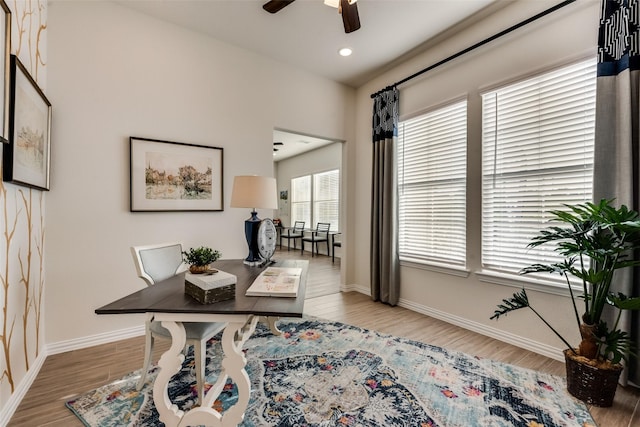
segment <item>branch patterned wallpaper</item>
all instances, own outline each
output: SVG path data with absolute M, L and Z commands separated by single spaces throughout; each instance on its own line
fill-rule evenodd
M 44 252 L 45 232 L 45 192 L 0 181 L 0 299 L 2 306 L 0 317 L 0 410 L 4 409 L 11 397 L 43 351 Z M 18 57 L 44 92 L 46 93 L 46 72 L 47 0 L 4 0 L 11 11 L 11 52 Z

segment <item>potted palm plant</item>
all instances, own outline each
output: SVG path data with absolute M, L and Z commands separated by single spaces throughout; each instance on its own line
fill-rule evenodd
M 535 247 L 549 243 L 555 244 L 555 251 L 565 258 L 560 262 L 545 264 L 534 264 L 521 270 L 521 274 L 546 272 L 563 276 L 570 293 L 577 326 L 582 340 L 576 349 L 551 325 L 532 306 L 524 289 L 500 303 L 491 319 L 497 319 L 510 312 L 528 307 L 557 335 L 568 348 L 564 351 L 567 370 L 567 388 L 572 395 L 588 403 L 600 406 L 611 406 L 614 397 L 623 363 L 627 361 L 634 345 L 629 334 L 621 329 L 619 324 L 622 310 L 640 310 L 640 298 L 631 298 L 621 293 L 614 293 L 611 289 L 617 270 L 640 265 L 636 252 L 640 247 L 640 223 L 639 214 L 623 205 L 617 208 L 611 205 L 611 201 L 603 200 L 596 204 L 590 202 L 576 205 L 565 205 L 569 211 L 550 211 L 558 225 L 551 226 L 541 231 L 528 246 Z M 609 323 L 602 317 L 606 310 L 613 310 L 613 322 Z M 574 289 L 576 282 L 581 291 Z
M 221 255 L 220 252 L 209 247 L 202 246 L 197 248 L 192 248 L 188 251 L 183 251 L 182 253 L 184 257 L 183 259 L 189 266 L 190 272 L 195 274 L 207 272 L 210 264 L 218 260 Z

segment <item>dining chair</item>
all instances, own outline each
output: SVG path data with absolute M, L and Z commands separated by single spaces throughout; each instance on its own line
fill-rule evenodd
M 147 285 L 151 286 L 158 282 L 186 271 L 187 267 L 183 260 L 181 243 L 170 243 L 131 247 L 131 251 L 137 271 L 139 277 L 143 279 Z M 196 382 L 198 397 L 201 402 L 204 395 L 204 388 L 206 361 L 206 342 L 219 332 L 223 330 L 226 324 L 221 322 L 183 322 L 186 334 L 185 355 L 189 345 L 193 345 L 196 375 Z M 141 389 L 145 382 L 152 356 L 154 337 L 162 337 L 171 338 L 170 332 L 162 326 L 159 321 L 155 321 L 151 313 L 147 319 L 145 325 L 146 334 L 145 339 L 145 351 L 143 369 L 141 376 L 136 386 L 137 390 Z
M 332 264 L 335 260 L 335 255 L 336 247 L 342 247 L 341 243 L 341 237 L 339 237 L 339 240 L 336 240 L 336 237 L 341 235 L 341 233 L 337 232 L 339 233 L 335 233 L 331 234 L 332 245 Z
M 304 231 L 305 221 L 295 221 L 293 228 L 286 228 L 286 235 L 283 229 L 283 233 L 281 233 L 280 238 L 280 247 L 282 247 L 282 240 L 283 238 L 287 239 L 288 244 L 287 246 L 288 252 L 290 249 L 290 242 L 293 238 L 294 249 L 298 249 L 296 243 L 297 239 L 302 239 Z
M 315 253 L 319 253 L 318 247 L 318 243 L 323 242 L 327 243 L 327 256 L 330 256 L 330 249 L 328 241 L 329 232 L 330 228 L 330 223 L 326 223 L 318 222 L 315 230 L 310 231 L 308 235 L 304 235 L 301 240 L 301 253 L 304 253 L 304 242 L 310 242 L 312 247 L 312 258 L 314 255 L 314 246 L 315 248 Z

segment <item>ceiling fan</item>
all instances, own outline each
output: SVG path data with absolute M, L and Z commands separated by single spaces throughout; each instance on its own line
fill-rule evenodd
M 337 7 L 339 12 L 342 16 L 345 33 L 350 33 L 359 29 L 360 27 L 360 23 L 356 0 L 325 0 L 324 3 L 333 7 Z M 262 6 L 264 10 L 270 13 L 276 13 L 296 0 L 270 0 Z

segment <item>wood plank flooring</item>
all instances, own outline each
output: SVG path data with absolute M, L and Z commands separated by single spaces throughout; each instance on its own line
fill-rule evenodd
M 425 342 L 459 351 L 557 375 L 564 375 L 564 364 L 559 362 L 443 322 L 406 309 L 372 302 L 369 297 L 355 292 L 338 293 L 340 282 L 339 259 L 333 264 L 330 257 L 323 255 L 311 257 L 307 254 L 301 256 L 299 251 L 289 251 L 276 251 L 275 258 L 301 258 L 310 260 L 309 278 L 305 308 L 306 314 Z M 79 427 L 83 425 L 63 404 L 72 397 L 113 381 L 125 374 L 141 367 L 143 355 L 143 336 L 112 343 L 50 356 L 46 360 L 37 378 L 8 425 L 17 426 Z M 599 427 L 640 427 L 640 389 L 619 386 L 613 406 L 609 408 L 589 408 Z M 168 340 L 156 340 L 155 361 L 168 347 Z

